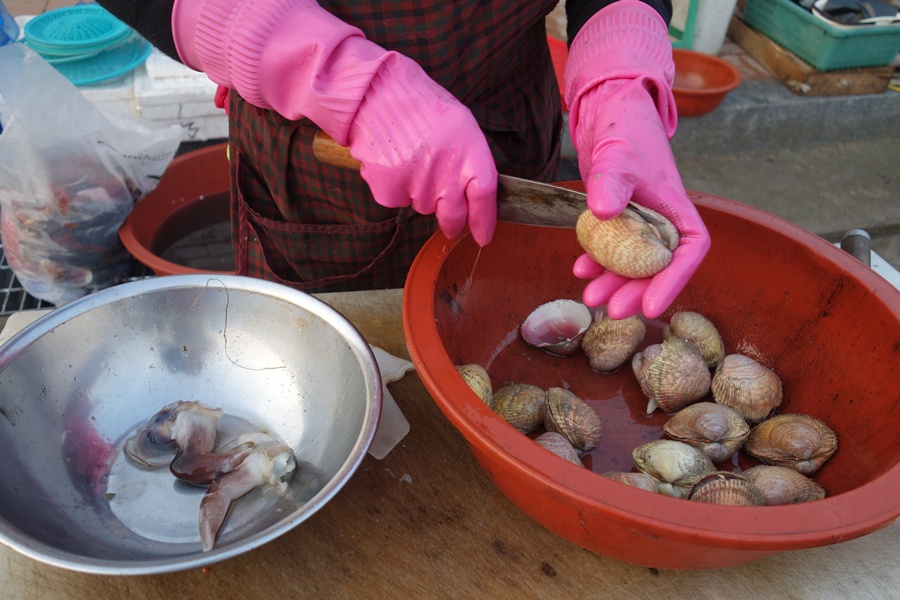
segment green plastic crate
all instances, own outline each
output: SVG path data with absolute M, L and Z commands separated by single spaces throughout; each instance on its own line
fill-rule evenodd
M 790 0 L 747 0 L 744 8 L 743 19 L 745 23 L 787 49 L 819 70 L 829 70 L 890 65 L 900 50 L 900 26 L 894 25 L 876 26 L 862 26 L 852 29 L 839 27 L 826 22 Z

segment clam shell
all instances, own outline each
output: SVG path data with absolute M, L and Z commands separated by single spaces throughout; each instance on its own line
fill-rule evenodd
M 520 334 L 525 343 L 554 355 L 567 356 L 575 352 L 579 347 L 581 339 L 593 320 L 590 309 L 580 302 L 568 299 L 559 299 L 539 305 L 526 319 L 520 327 Z
M 701 399 L 709 392 L 711 377 L 705 361 L 696 349 L 681 338 L 673 337 L 657 345 L 648 346 L 643 352 L 635 355 L 632 361 L 632 367 L 640 383 L 642 389 L 649 399 L 647 413 L 651 413 L 658 407 L 668 414 L 674 413 L 686 406 Z
M 711 389 L 716 402 L 732 408 L 738 412 L 751 424 L 761 421 L 770 415 L 782 402 L 783 394 L 781 381 L 775 372 L 749 357 L 739 354 L 731 354 L 726 356 L 717 368 L 712 378 Z
M 767 505 L 778 505 L 791 504 L 823 499 L 826 493 L 823 487 L 808 477 L 790 468 L 771 465 L 759 465 L 746 470 L 742 474 L 746 479 L 753 483 L 762 495 Z
M 493 408 L 493 394 L 491 380 L 486 370 L 478 364 L 457 365 L 457 370 L 467 384 L 484 403 L 489 407 Z
M 588 452 L 596 448 L 599 444 L 602 431 L 602 422 L 600 418 L 592 408 L 580 398 L 570 391 L 557 387 L 548 389 L 544 414 L 544 426 L 547 431 L 561 433 L 579 452 Z
M 576 450 L 563 435 L 555 432 L 545 432 L 533 440 L 539 445 L 560 457 L 580 467 L 584 467 Z
M 736 473 L 725 471 L 720 471 L 703 476 L 692 485 L 686 497 L 689 500 L 708 503 L 733 506 L 761 506 L 765 504 L 765 499 L 753 483 Z
M 546 392 L 538 386 L 530 384 L 510 384 L 499 389 L 493 395 L 493 407 L 495 412 L 519 431 L 526 434 L 533 432 L 543 424 L 543 411 L 546 400 Z
M 621 472 L 616 471 L 603 473 L 603 476 L 618 482 L 653 493 L 658 493 L 656 480 L 648 474 L 641 472 Z
M 744 451 L 766 464 L 786 467 L 808 476 L 816 472 L 837 450 L 837 437 L 834 431 L 821 421 L 811 416 L 803 414 L 786 414 L 773 417 L 753 427 L 744 445 Z
M 679 244 L 677 230 L 665 217 L 649 209 L 630 203 L 626 209 L 612 219 L 600 220 L 589 210 L 581 214 L 576 225 L 577 240 L 593 260 L 613 272 L 631 278 L 643 278 L 650 277 L 661 271 L 671 262 L 674 250 Z
M 618 320 L 610 318 L 604 311 L 600 310 L 595 316 L 594 321 L 587 330 L 582 339 L 582 349 L 588 357 L 592 369 L 602 372 L 611 372 L 616 370 L 631 357 L 643 341 L 646 333 L 646 326 L 638 316 L 634 316 Z
M 697 312 L 683 311 L 673 314 L 668 325 L 663 330 L 664 339 L 673 336 L 681 337 L 697 349 L 706 361 L 709 368 L 715 368 L 721 363 L 725 356 L 725 349 L 723 340 L 715 326 L 709 319 Z
M 672 438 L 695 447 L 703 452 L 714 462 L 724 461 L 737 452 L 748 436 L 751 429 L 741 415 L 731 408 L 712 402 L 700 402 L 688 406 L 675 413 L 663 426 L 664 431 Z
M 681 498 L 685 497 L 693 483 L 703 476 L 716 470 L 711 460 L 701 451 L 687 444 L 672 440 L 659 440 L 641 445 L 634 449 L 632 453 L 633 460 L 637 468 L 657 480 L 657 490 L 662 494 Z

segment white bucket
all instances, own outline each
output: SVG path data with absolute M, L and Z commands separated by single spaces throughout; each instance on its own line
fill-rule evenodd
M 734 13 L 738 0 L 699 0 L 697 10 L 693 39 L 689 47 L 693 50 L 709 54 L 716 55 L 721 51 L 730 21 Z M 673 0 L 673 15 L 672 24 L 683 30 L 689 16 L 689 0 Z

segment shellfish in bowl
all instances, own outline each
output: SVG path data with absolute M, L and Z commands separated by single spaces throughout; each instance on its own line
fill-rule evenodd
M 791 504 L 821 499 L 825 497 L 826 493 L 823 487 L 808 477 L 790 468 L 772 465 L 759 465 L 743 471 L 742 475 L 756 486 L 764 498 L 767 505 L 778 505 Z
M 751 424 L 761 421 L 770 415 L 782 402 L 783 394 L 780 378 L 770 369 L 750 357 L 740 354 L 731 354 L 726 356 L 716 369 L 711 382 L 711 390 L 716 401 L 737 411 Z
M 520 334 L 525 343 L 554 355 L 567 356 L 575 352 L 579 348 L 582 337 L 593 321 L 590 309 L 582 303 L 571 299 L 559 299 L 539 305 L 526 319 L 520 327 Z
M 667 435 L 674 439 L 691 445 L 702 451 L 714 462 L 724 461 L 737 452 L 749 435 L 750 427 L 740 414 L 726 406 L 711 402 L 699 402 L 685 407 L 673 415 L 662 427 Z
M 634 449 L 632 453 L 634 463 L 636 467 L 656 480 L 658 493 L 679 498 L 686 497 L 692 485 L 703 476 L 716 471 L 712 461 L 701 451 L 687 444 L 672 440 L 659 440 L 641 445 Z
M 761 506 L 765 504 L 765 500 L 754 484 L 741 475 L 727 471 L 719 471 L 702 476 L 692 485 L 686 496 L 687 500 L 733 506 Z
M 664 339 L 674 336 L 683 338 L 696 348 L 705 359 L 709 368 L 715 369 L 725 357 L 725 348 L 723 340 L 715 326 L 711 321 L 700 313 L 688 311 L 681 311 L 673 314 L 668 325 L 664 326 L 663 333 Z
M 652 344 L 632 358 L 632 368 L 644 393 L 649 399 L 646 412 L 651 414 L 657 407 L 670 414 L 676 412 L 686 406 L 701 399 L 709 392 L 711 377 L 706 362 L 696 349 L 683 339 L 678 337 L 673 337 L 659 344 Z
M 571 463 L 584 468 L 584 464 L 580 460 L 578 452 L 566 438 L 562 434 L 555 432 L 546 432 L 534 439 L 537 444 L 556 455 Z
M 752 456 L 767 464 L 791 468 L 804 475 L 812 475 L 836 452 L 838 443 L 836 433 L 819 419 L 803 414 L 785 414 L 774 416 L 752 428 L 743 449 Z
M 522 433 L 527 434 L 535 431 L 542 426 L 547 393 L 541 388 L 531 384 L 511 384 L 502 387 L 493 394 L 494 411 L 501 417 Z
M 464 364 L 456 367 L 460 375 L 466 383 L 486 406 L 493 408 L 493 391 L 490 377 L 486 370 L 480 365 L 476 364 Z
M 644 340 L 646 333 L 646 327 L 642 320 L 637 315 L 622 319 L 613 319 L 606 314 L 605 310 L 599 309 L 596 313 L 593 322 L 584 334 L 581 342 L 583 350 L 588 357 L 592 369 L 606 373 L 615 371 L 630 358 Z
M 595 411 L 585 402 L 574 393 L 559 387 L 554 387 L 547 390 L 546 405 L 544 412 L 544 426 L 547 431 L 559 433 L 565 437 L 575 449 L 581 452 L 588 452 L 596 448 L 599 444 L 602 432 L 602 421 Z

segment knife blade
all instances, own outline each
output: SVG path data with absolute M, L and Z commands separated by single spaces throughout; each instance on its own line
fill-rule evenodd
M 497 220 L 515 223 L 547 227 L 574 228 L 579 215 L 587 209 L 586 194 L 549 184 L 527 180 L 507 175 L 499 174 L 497 192 Z M 359 171 L 360 163 L 350 155 L 349 148 L 340 145 L 324 132 L 318 130 L 314 137 L 312 147 L 314 156 L 321 162 L 335 166 L 351 169 Z

